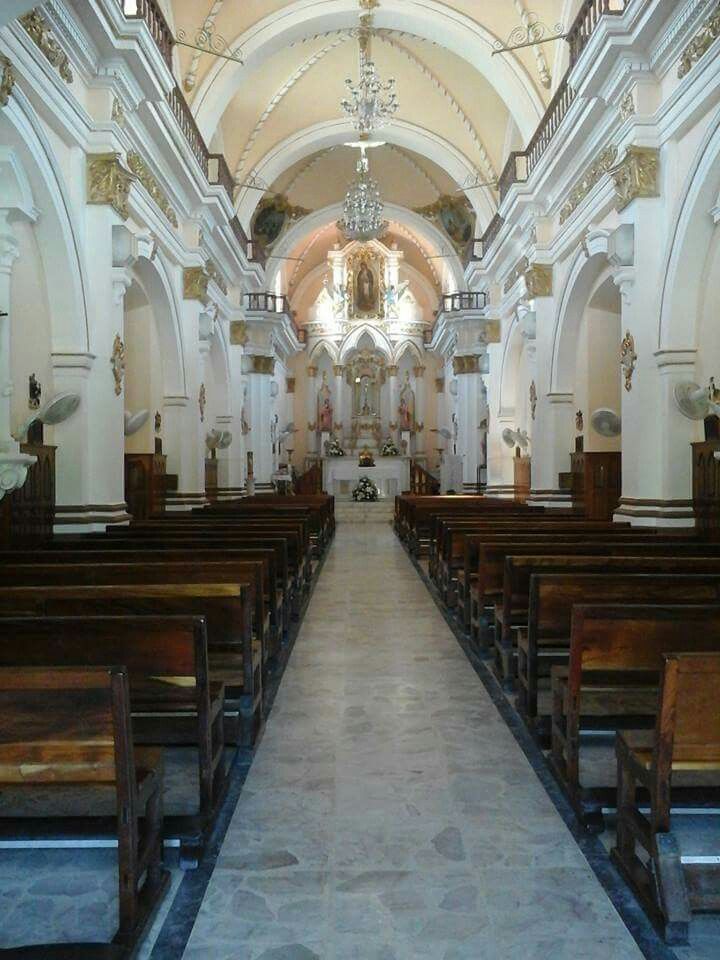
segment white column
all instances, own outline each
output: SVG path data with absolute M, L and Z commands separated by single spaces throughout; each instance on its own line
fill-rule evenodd
M 423 424 L 423 430 L 415 433 L 415 453 L 420 454 L 424 452 L 425 448 L 425 439 L 426 429 L 425 425 L 426 417 L 426 395 L 424 374 L 426 368 L 421 365 L 413 367 L 413 372 L 415 380 L 415 419 L 417 423 Z
M 26 480 L 29 467 L 36 461 L 35 457 L 20 453 L 19 444 L 11 437 L 11 399 L 13 391 L 10 360 L 11 322 L 10 286 L 12 267 L 20 251 L 13 233 L 7 221 L 7 213 L 0 210 L 0 314 L 8 314 L 0 317 L 0 500 L 7 493 L 22 486 Z
M 348 427 L 344 422 L 343 418 L 344 414 L 343 405 L 343 388 L 344 384 L 343 375 L 344 367 L 341 365 L 333 365 L 333 373 L 335 380 L 334 403 L 334 423 L 342 424 L 342 429 L 341 434 L 345 433 Z
M 251 432 L 248 436 L 249 444 L 248 449 L 252 450 L 254 457 L 254 475 L 256 484 L 270 484 L 273 470 L 273 463 L 272 444 L 270 430 L 271 409 L 270 396 L 270 383 L 271 377 L 267 373 L 248 372 L 248 394 L 250 402 L 250 418 Z
M 458 375 L 459 388 L 457 409 L 458 425 L 458 454 L 463 456 L 463 482 L 466 487 L 475 488 L 482 454 L 482 437 L 479 429 L 478 413 L 484 401 L 484 387 L 480 371 Z
M 570 471 L 570 456 L 575 435 L 574 426 L 575 405 L 573 393 L 539 393 L 533 436 L 538 439 L 532 444 L 532 471 L 530 500 L 537 504 L 548 506 L 568 506 L 571 500 L 570 491 L 559 489 L 559 474 Z

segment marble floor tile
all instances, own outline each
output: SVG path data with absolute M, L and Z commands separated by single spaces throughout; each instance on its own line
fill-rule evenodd
M 340 525 L 304 620 L 262 742 L 238 804 L 184 955 L 185 960 L 488 960 L 639 960 L 643 956 L 486 692 L 392 531 L 384 526 Z

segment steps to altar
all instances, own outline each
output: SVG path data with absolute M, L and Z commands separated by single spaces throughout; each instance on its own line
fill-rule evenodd
M 393 521 L 394 502 L 391 498 L 374 502 L 335 501 L 335 515 L 336 523 L 366 523 L 389 524 Z

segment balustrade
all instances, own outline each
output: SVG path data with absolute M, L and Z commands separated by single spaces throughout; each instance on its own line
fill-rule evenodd
M 172 71 L 172 57 L 174 45 L 174 37 L 162 11 L 158 0 L 119 0 L 119 6 L 127 18 L 143 20 L 147 25 L 154 40 L 168 68 Z
M 485 308 L 487 304 L 487 297 L 485 292 L 474 292 L 466 291 L 443 295 L 440 302 L 439 311 L 445 313 L 453 313 L 471 310 L 481 310 Z
M 168 102 L 178 122 L 192 152 L 202 169 L 205 176 L 209 181 L 209 152 L 185 98 L 179 87 L 175 86 L 168 95 Z
M 249 242 L 247 235 L 236 214 L 230 221 L 230 225 L 235 237 L 244 253 L 247 255 Z
M 503 217 L 497 212 L 488 225 L 484 233 L 480 239 L 480 250 L 479 254 L 480 260 L 484 258 L 493 242 L 499 233 L 505 221 Z
M 213 184 L 217 184 L 224 187 L 231 201 L 234 199 L 235 181 L 223 154 L 208 154 L 209 181 Z

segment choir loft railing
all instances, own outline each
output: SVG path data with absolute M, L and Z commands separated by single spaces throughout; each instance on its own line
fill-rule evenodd
M 144 20 L 168 68 L 172 71 L 172 57 L 174 45 L 173 35 L 162 11 L 158 0 L 118 0 L 120 8 L 128 19 Z
M 280 295 L 267 292 L 247 292 L 245 296 L 246 308 L 248 312 L 280 313 L 290 316 L 291 314 L 289 301 L 286 295 Z
M 472 310 L 483 310 L 487 305 L 487 296 L 485 292 L 475 292 L 466 291 L 443 295 L 440 300 L 439 311 L 446 314 Z
M 499 178 L 498 185 L 501 203 L 513 184 L 526 181 L 548 148 L 575 98 L 575 93 L 569 82 L 569 75 L 603 17 L 622 15 L 634 0 L 583 0 L 580 10 L 567 35 L 570 51 L 570 65 L 525 151 L 512 151 Z
M 479 259 L 483 259 L 486 255 L 491 245 L 497 236 L 505 221 L 503 217 L 498 213 L 496 213 L 489 224 L 479 241 L 479 249 L 477 252 Z

